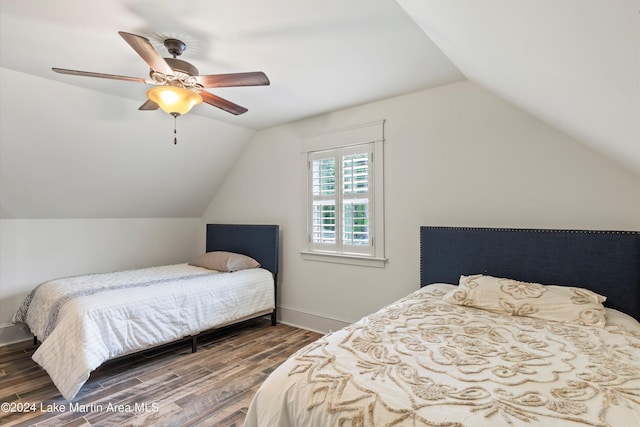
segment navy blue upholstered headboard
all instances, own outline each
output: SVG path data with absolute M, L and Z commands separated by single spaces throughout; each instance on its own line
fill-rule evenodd
M 263 268 L 277 275 L 279 264 L 279 225 L 219 224 L 207 224 L 206 235 L 206 252 L 219 251 L 235 252 L 252 257 L 260 263 Z
M 607 297 L 606 306 L 619 310 L 640 319 L 640 231 L 606 231 L 572 230 L 477 228 L 453 227 L 431 227 L 425 226 L 420 228 L 420 286 L 438 282 L 457 284 L 461 275 L 483 274 L 523 281 L 581 287 L 589 289 Z

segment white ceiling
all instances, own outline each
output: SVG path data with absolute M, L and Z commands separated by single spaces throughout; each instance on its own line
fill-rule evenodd
M 0 0 L 0 53 L 2 125 L 0 185 L 1 218 L 136 217 L 199 217 L 254 131 L 331 111 L 469 79 L 640 175 L 640 0 L 120 0 Z M 173 122 L 160 111 L 136 111 L 145 99 L 146 84 L 62 75 L 51 72 L 51 66 L 145 78 L 149 68 L 116 32 L 125 31 L 148 37 L 164 56 L 163 38 L 180 38 L 188 46 L 181 58 L 197 66 L 202 74 L 264 71 L 271 80 L 271 86 L 215 89 L 209 91 L 250 109 L 245 115 L 234 116 L 203 103 L 178 121 L 179 136 L 190 142 L 175 147 L 167 141 Z
M 235 117 L 208 105 L 197 106 L 195 113 L 252 129 L 261 129 L 322 113 L 462 80 L 463 76 L 444 54 L 439 50 L 394 0 L 121 0 L 99 1 L 73 0 L 1 0 L 0 66 L 10 69 L 144 102 L 147 86 L 143 84 L 56 74 L 50 68 L 55 67 L 148 78 L 148 66 L 116 32 L 125 31 L 148 37 L 162 56 L 170 56 L 162 44 L 165 38 L 178 38 L 187 44 L 187 49 L 180 58 L 190 62 L 203 74 L 264 71 L 272 83 L 266 87 L 224 88 L 210 91 L 250 109 L 244 115 Z

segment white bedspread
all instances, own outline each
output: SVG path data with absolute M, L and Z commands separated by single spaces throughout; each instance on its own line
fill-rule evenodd
M 273 276 L 268 270 L 252 269 L 228 273 L 222 273 L 184 264 L 173 265 L 110 273 L 86 275 L 53 280 L 39 285 L 27 299 L 16 315 L 15 322 L 25 322 L 42 343 L 33 355 L 33 360 L 46 370 L 65 399 L 72 400 L 93 371 L 106 360 L 196 334 L 204 330 L 232 323 L 256 314 L 271 312 L 274 307 Z
M 355 426 L 380 426 L 555 427 L 600 426 L 623 427 L 640 427 L 640 324 L 629 316 L 612 310 L 607 310 L 607 325 L 603 328 L 571 325 L 522 317 L 501 315 L 473 308 L 451 305 L 440 299 L 453 285 L 436 284 L 425 287 L 350 326 L 328 335 L 298 351 L 273 372 L 260 388 L 250 406 L 244 427 Z

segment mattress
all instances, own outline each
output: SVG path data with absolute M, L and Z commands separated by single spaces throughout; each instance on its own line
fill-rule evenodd
M 275 307 L 273 275 L 268 271 L 260 268 L 224 273 L 184 264 L 171 265 L 110 273 L 85 275 L 53 280 L 39 285 L 26 299 L 15 316 L 14 322 L 24 322 L 42 342 L 33 355 L 33 360 L 46 370 L 65 399 L 73 399 L 93 370 L 107 360 L 196 334 L 205 330 L 229 324 L 257 315 L 270 313 Z
M 245 422 L 245 427 L 344 426 L 491 426 L 502 425 L 536 427 L 610 426 L 627 427 L 640 426 L 640 324 L 630 316 L 608 309 L 606 327 L 591 327 L 496 313 L 447 303 L 441 299 L 454 285 L 434 284 L 426 286 L 354 324 L 325 336 L 295 353 L 273 372 L 258 390 L 250 406 Z

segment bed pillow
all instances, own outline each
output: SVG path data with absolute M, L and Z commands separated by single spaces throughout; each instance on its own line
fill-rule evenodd
M 589 290 L 581 288 L 534 283 L 522 282 L 511 279 L 480 275 L 461 276 L 458 288 L 450 291 L 442 299 L 454 304 L 474 307 L 509 315 L 530 317 L 561 322 L 592 326 L 604 327 L 606 322 L 605 309 L 602 304 L 607 298 Z
M 223 251 L 214 251 L 203 254 L 193 262 L 189 264 L 213 270 L 225 272 L 232 272 L 246 269 L 257 268 L 261 266 L 256 260 L 248 256 L 236 253 Z

